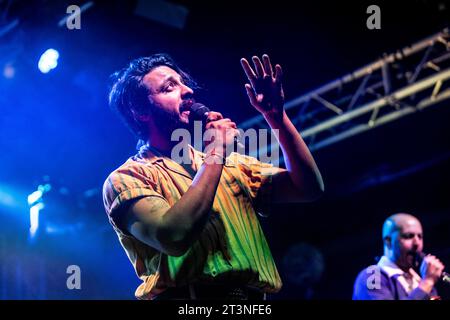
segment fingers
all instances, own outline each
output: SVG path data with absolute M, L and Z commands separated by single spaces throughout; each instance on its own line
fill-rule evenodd
M 433 264 L 433 263 L 436 259 L 436 257 L 432 255 L 427 255 L 426 257 L 425 255 L 424 261 L 428 264 Z
M 257 98 L 256 98 L 254 90 L 252 90 L 252 86 L 251 88 L 250 84 L 245 84 L 245 88 L 251 104 L 254 105 L 258 104 L 257 103 Z
M 440 272 L 444 270 L 444 266 L 442 262 L 436 257 L 432 255 L 427 255 L 424 260 L 426 261 L 426 263 L 434 268 L 438 271 Z
M 222 119 L 223 119 L 223 115 L 221 113 L 213 111 L 209 111 L 211 112 L 208 112 L 206 122 L 208 123 L 212 121 L 216 121 Z
M 275 82 L 277 85 L 281 85 L 282 79 L 282 69 L 280 65 L 278 63 L 275 67 Z
M 252 59 L 253 62 L 255 67 L 256 73 L 259 78 L 263 78 L 264 76 L 264 69 L 260 59 L 257 56 L 253 56 Z
M 215 129 L 225 129 L 230 128 L 237 129 L 237 126 L 235 122 L 233 122 L 228 118 L 223 118 L 225 119 L 221 119 L 214 121 L 208 122 L 205 128 L 208 129 L 214 128 Z
M 207 123 L 205 127 L 206 129 L 211 128 L 219 128 L 226 127 L 226 128 L 230 127 L 236 129 L 237 127 L 236 123 L 231 121 L 229 118 L 223 118 L 223 116 L 221 113 L 213 111 L 209 111 L 211 112 L 208 112 L 206 121 Z
M 246 59 L 244 58 L 241 59 L 241 64 L 246 74 L 248 79 L 253 87 L 257 86 L 256 85 L 256 75 Z
M 432 262 L 433 266 L 440 271 L 442 271 L 444 269 L 444 265 L 443 264 L 439 259 L 435 257 L 435 258 Z
M 255 70 L 254 72 L 252 68 L 246 59 L 244 58 L 241 59 L 241 64 L 253 88 L 255 88 L 255 84 L 258 78 L 259 79 L 267 78 L 269 75 L 272 80 L 274 76 L 276 84 L 281 84 L 282 78 L 282 68 L 278 63 L 275 67 L 275 75 L 271 63 L 270 58 L 266 53 L 262 57 L 262 63 L 258 56 L 253 56 L 252 59 L 254 66 Z
M 265 73 L 271 77 L 273 77 L 273 71 L 269 56 L 266 54 L 262 55 L 263 61 Z
M 221 147 L 228 151 L 227 146 L 234 146 L 235 139 L 239 137 L 240 133 L 238 129 L 236 124 L 229 119 L 225 118 L 215 121 L 209 122 L 206 126 L 205 139 L 209 141 L 208 145 L 212 143 L 214 147 Z

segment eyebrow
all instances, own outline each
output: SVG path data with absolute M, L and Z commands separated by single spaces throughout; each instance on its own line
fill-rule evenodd
M 166 77 L 163 81 L 158 87 L 158 91 L 160 91 L 164 86 L 166 84 L 171 81 L 173 81 L 183 83 L 183 80 L 180 75 L 179 79 L 175 78 L 173 75 L 169 75 L 171 76 Z
M 406 237 L 418 235 L 418 236 L 422 237 L 422 233 L 406 232 L 402 233 L 401 234 L 402 237 Z

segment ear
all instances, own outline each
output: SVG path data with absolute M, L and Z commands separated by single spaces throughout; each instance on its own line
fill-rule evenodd
M 384 244 L 387 248 L 391 249 L 392 245 L 391 237 L 390 236 L 386 236 L 383 240 L 384 240 Z

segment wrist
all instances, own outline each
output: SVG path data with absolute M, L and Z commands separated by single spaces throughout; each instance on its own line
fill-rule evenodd
M 225 155 L 224 157 L 223 153 L 214 150 L 207 153 L 204 160 L 206 164 L 217 164 L 224 165 L 226 160 Z
M 281 108 L 281 110 L 271 110 L 267 111 L 262 114 L 268 123 L 281 123 L 285 115 L 285 111 L 284 108 Z
M 424 278 L 420 281 L 419 286 L 421 289 L 427 293 L 430 293 L 432 290 L 435 284 L 435 283 L 434 279 L 426 277 L 427 278 Z

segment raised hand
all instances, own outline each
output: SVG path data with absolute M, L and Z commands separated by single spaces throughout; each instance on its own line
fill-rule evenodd
M 268 55 L 264 54 L 262 57 L 262 62 L 257 56 L 253 56 L 252 58 L 255 70 L 253 70 L 248 61 L 244 58 L 241 59 L 241 64 L 245 72 L 250 83 L 246 83 L 245 86 L 250 102 L 258 111 L 264 115 L 270 114 L 277 115 L 281 115 L 283 112 L 284 100 L 284 94 L 282 86 L 282 68 L 278 63 L 275 67 L 275 72 L 274 72 Z

